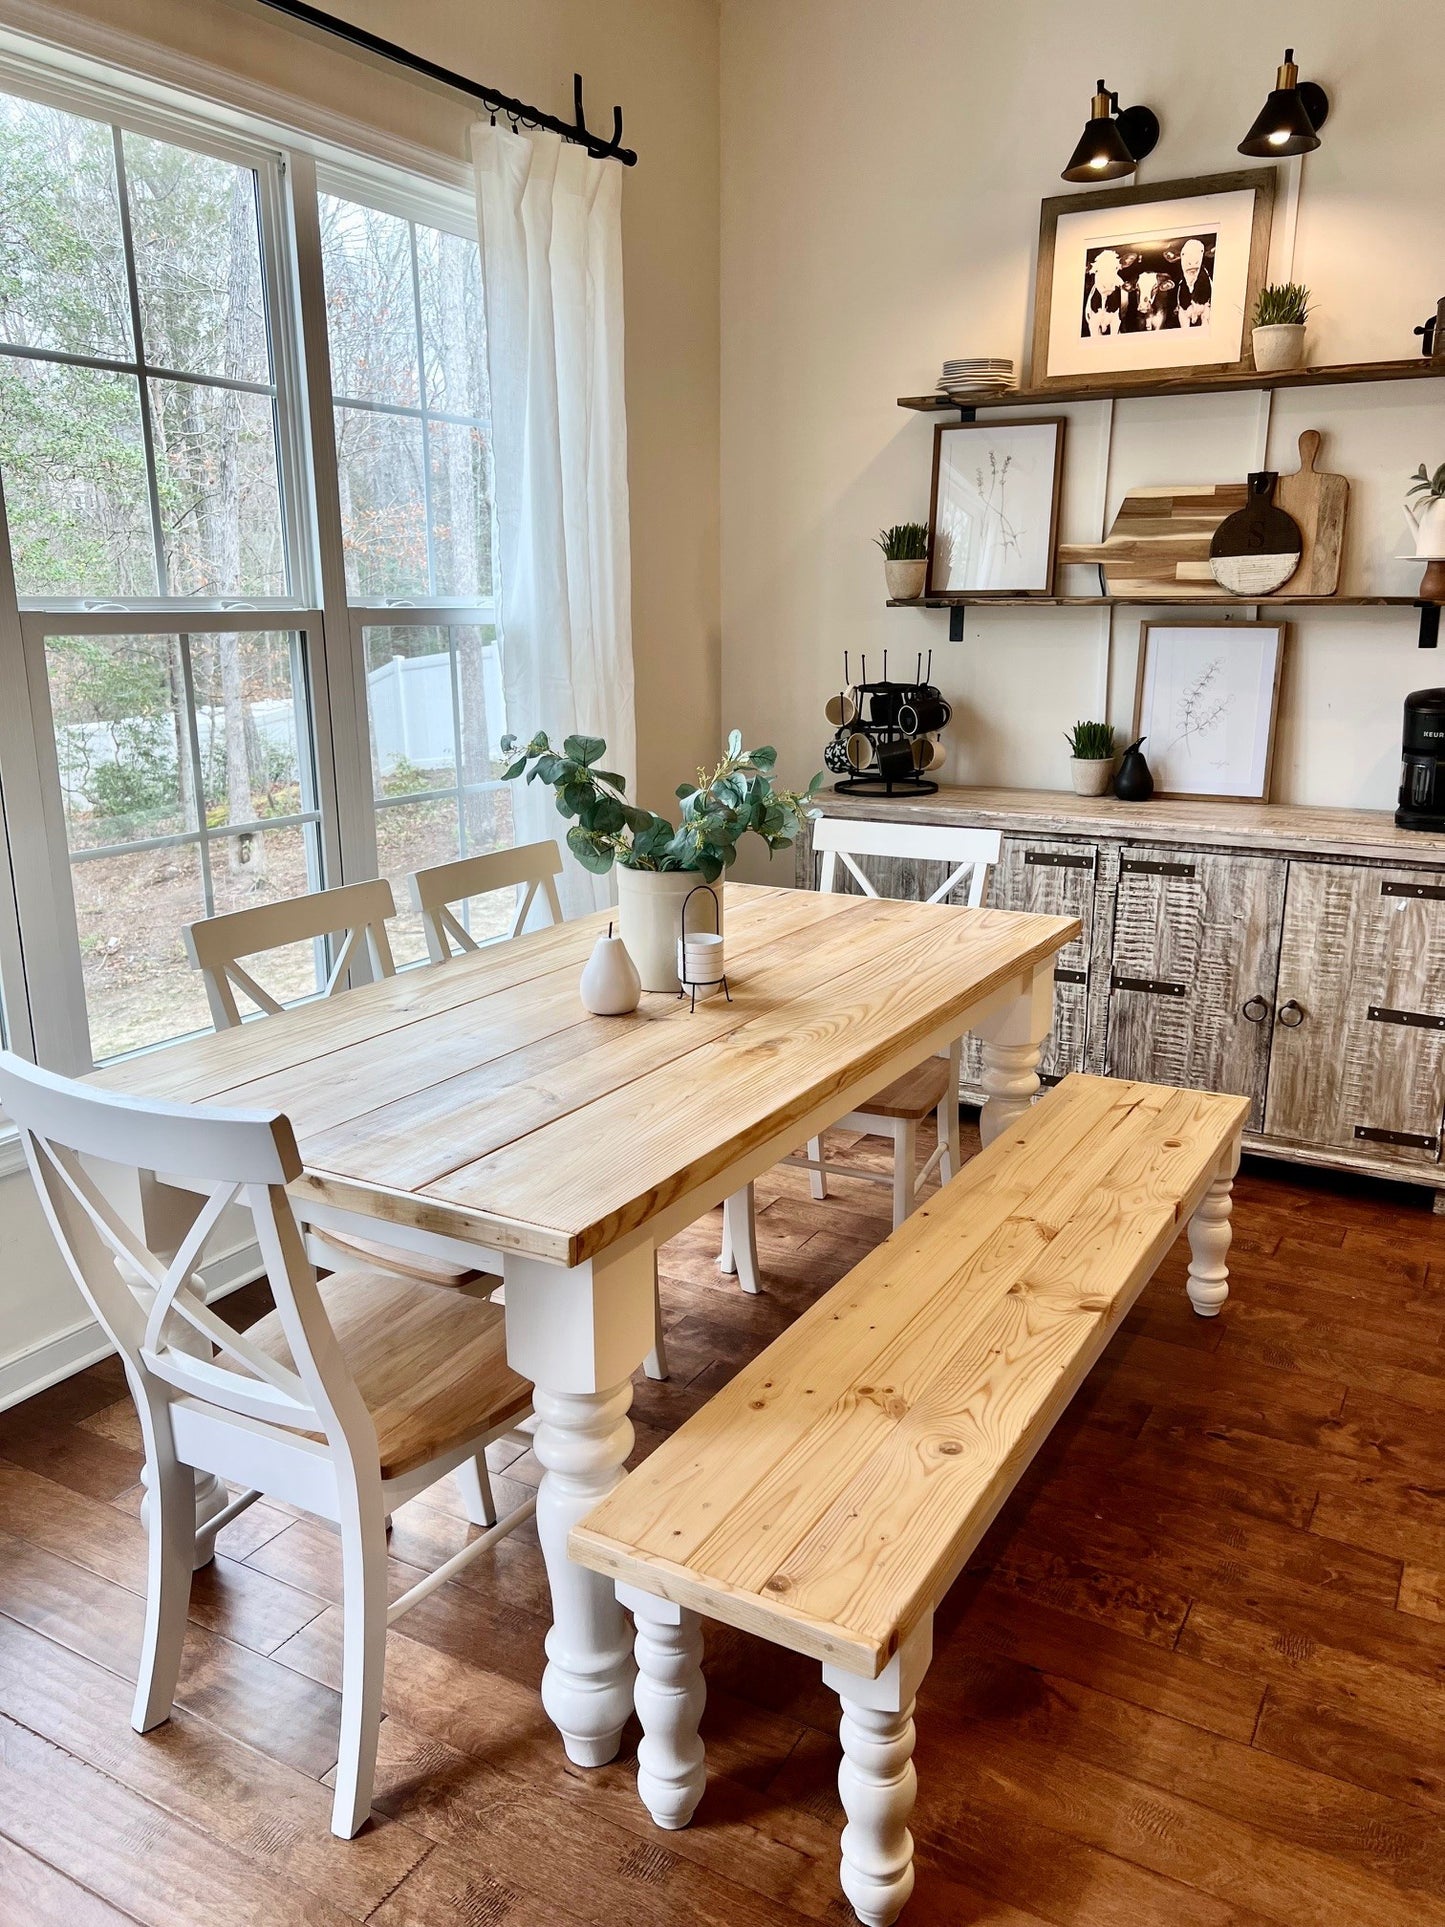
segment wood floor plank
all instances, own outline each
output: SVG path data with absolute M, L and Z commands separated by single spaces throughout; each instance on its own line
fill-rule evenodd
M 1445 1623 L 1445 1572 L 1428 1570 L 1406 1562 L 1402 1576 L 1398 1605 L 1402 1612 L 1439 1623 Z
M 267 1876 L 295 1885 L 361 1919 L 384 1900 L 430 1850 L 426 1837 L 394 1821 L 370 1826 L 355 1840 L 343 1842 L 329 1832 L 330 1794 L 319 1782 L 253 1751 L 182 1709 L 147 1736 L 130 1729 L 131 1684 L 11 1620 L 0 1618 L 0 1712 L 102 1774 L 255 1864 Z
M 120 1911 L 0 1834 L 0 1927 L 37 1927 L 37 1923 L 64 1922 L 67 1927 L 115 1927 L 116 1923 L 133 1921 L 135 1916 Z

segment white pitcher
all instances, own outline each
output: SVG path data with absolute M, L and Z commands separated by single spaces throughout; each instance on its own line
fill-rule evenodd
M 1404 510 L 1414 543 L 1416 558 L 1426 560 L 1445 560 L 1445 496 L 1425 497 L 1423 508 L 1411 503 L 1404 504 Z

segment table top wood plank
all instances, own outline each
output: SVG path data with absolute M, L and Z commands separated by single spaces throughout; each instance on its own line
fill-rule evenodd
M 1070 942 L 1080 927 L 1071 919 L 881 901 L 868 905 L 881 922 L 832 925 L 838 941 L 821 948 L 812 985 L 716 1040 L 706 1057 L 667 1064 L 424 1188 L 427 1197 L 525 1222 L 551 1223 L 568 1234 L 573 1263 L 594 1254 L 722 1172 L 739 1157 L 875 1072 L 880 1086 L 907 1066 L 906 1053 L 915 1046 L 921 1056 L 941 1024 L 965 1026 L 968 1011 Z M 598 1146 L 626 1145 L 626 1159 L 598 1155 Z
M 1079 930 L 1069 919 L 727 884 L 726 920 L 733 1004 L 648 998 L 636 1017 L 594 1019 L 581 1007 L 576 980 L 605 918 L 593 916 L 106 1068 L 95 1077 L 105 1087 L 176 1100 L 282 1110 L 291 1117 L 306 1170 L 292 1189 L 299 1200 L 484 1246 L 575 1264 L 640 1227 L 841 1090 L 856 1091 L 876 1070 L 879 1087 L 925 1053 L 943 1029 L 1056 954 Z
M 917 1615 L 941 1596 L 1038 1444 L 1197 1204 L 1245 1117 L 1243 1099 L 1077 1078 L 965 1168 L 963 1175 L 905 1226 L 779 1339 L 574 1530 L 574 1552 L 603 1571 L 648 1573 L 668 1596 L 868 1674 L 880 1668 Z

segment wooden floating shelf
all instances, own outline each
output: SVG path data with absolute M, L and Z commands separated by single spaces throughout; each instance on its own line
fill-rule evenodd
M 1076 385 L 1064 384 L 971 394 L 960 391 L 958 399 L 938 393 L 898 398 L 899 407 L 930 413 L 1071 402 L 1200 395 L 1219 392 L 1269 391 L 1286 388 L 1346 385 L 1431 378 L 1445 381 L 1445 360 L 1418 356 L 1399 359 L 1324 366 L 1264 373 L 1251 369 L 1202 370 L 1192 375 L 1162 379 L 1146 375 Z
M 1215 597 L 1172 597 L 1157 595 L 1056 595 L 1022 594 L 1015 596 L 983 595 L 966 592 L 944 593 L 916 598 L 888 599 L 889 608 L 1088 607 L 1138 606 L 1210 610 L 1281 606 L 1307 608 L 1419 607 L 1423 610 L 1437 609 L 1440 605 L 1422 602 L 1416 596 L 1304 596 L 1270 595 L 1226 599 Z

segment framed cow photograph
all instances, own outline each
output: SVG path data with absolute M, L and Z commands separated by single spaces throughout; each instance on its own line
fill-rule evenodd
M 1246 330 L 1267 266 L 1276 178 L 1272 167 L 1145 187 L 1128 187 L 1051 198 L 1043 203 L 1035 303 L 1032 388 L 1108 386 L 1122 377 L 1179 376 L 1198 369 L 1247 367 Z

